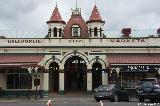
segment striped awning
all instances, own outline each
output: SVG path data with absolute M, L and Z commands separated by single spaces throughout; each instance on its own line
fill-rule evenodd
M 28 55 L 30 56 L 26 55 L 0 55 L 0 67 L 16 67 L 29 66 L 33 66 L 38 65 L 38 64 L 44 57 L 45 56 L 39 55 Z
M 112 64 L 160 64 L 160 54 L 155 54 L 151 53 L 153 54 L 107 54 L 107 56 L 106 56 L 109 63 Z

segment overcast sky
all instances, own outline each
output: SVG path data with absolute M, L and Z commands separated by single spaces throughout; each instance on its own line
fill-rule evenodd
M 91 14 L 93 8 L 95 4 L 95 1 L 100 13 L 102 18 L 106 23 L 104 29 L 107 30 L 120 30 L 125 27 L 130 27 L 135 30 L 147 30 L 160 28 L 160 0 L 78 0 L 78 7 L 82 9 L 82 16 L 86 22 L 88 20 Z M 46 30 L 47 26 L 46 21 L 48 21 L 57 3 L 61 16 L 66 23 L 69 19 L 71 15 L 71 8 L 75 9 L 76 5 L 76 0 L 4 0 L 0 0 L 0 30 Z

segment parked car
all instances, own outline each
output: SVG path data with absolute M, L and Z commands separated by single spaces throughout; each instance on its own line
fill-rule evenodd
M 130 97 L 128 93 L 127 93 L 125 89 L 117 85 L 113 84 L 110 84 L 106 85 L 102 85 L 97 88 L 94 89 L 94 97 L 97 102 L 99 102 L 101 100 L 110 100 L 114 102 L 117 102 L 121 100 L 128 101 L 130 101 Z
M 160 101 L 160 83 L 158 79 L 156 78 L 146 78 L 148 79 L 144 79 L 140 80 L 136 87 L 137 88 L 137 92 L 138 98 L 140 102 L 144 102 L 145 99 L 148 99 L 152 102 Z

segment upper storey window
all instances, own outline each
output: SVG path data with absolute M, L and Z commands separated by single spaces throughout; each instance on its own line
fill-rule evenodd
M 81 36 L 80 35 L 80 29 L 79 25 L 73 25 L 72 28 L 72 36 L 77 37 Z

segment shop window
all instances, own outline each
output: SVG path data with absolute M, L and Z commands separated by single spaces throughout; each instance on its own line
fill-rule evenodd
M 77 37 L 81 36 L 80 35 L 80 27 L 77 25 L 73 25 L 72 28 L 72 36 Z
M 16 69 L 14 73 L 9 72 L 11 73 L 6 73 L 7 85 L 7 89 L 28 89 L 29 87 L 32 88 L 32 80 L 31 76 L 27 73 L 22 73 L 25 71 L 22 70 L 21 72 L 19 71 L 16 72 Z

